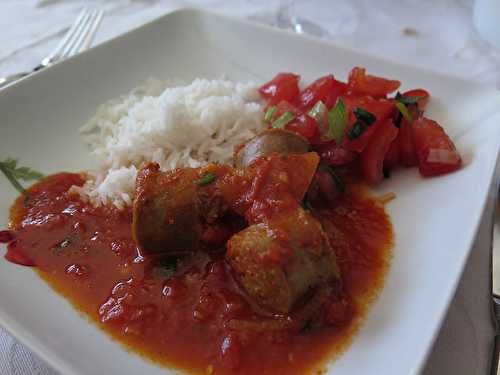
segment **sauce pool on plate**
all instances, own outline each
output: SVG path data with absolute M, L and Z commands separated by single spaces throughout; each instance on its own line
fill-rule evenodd
M 266 317 L 255 314 L 255 308 L 234 278 L 222 251 L 200 252 L 180 259 L 175 263 L 150 257 L 142 257 L 131 235 L 131 209 L 120 210 L 108 207 L 96 208 L 67 192 L 72 185 L 82 185 L 85 181 L 80 174 L 60 173 L 46 178 L 29 189 L 27 198 L 20 197 L 11 209 L 11 228 L 15 237 L 8 245 L 7 259 L 34 266 L 38 273 L 52 288 L 67 298 L 101 328 L 126 347 L 159 364 L 197 373 L 232 374 L 300 374 L 320 370 L 327 360 L 339 353 L 347 346 L 381 287 L 390 261 L 392 242 L 392 227 L 381 202 L 368 196 L 360 183 L 350 182 L 348 191 L 340 197 L 331 209 L 319 211 L 319 216 L 336 254 L 342 278 L 342 287 L 330 294 L 331 302 L 321 310 L 329 324 L 321 327 L 306 324 L 298 330 L 287 329 L 282 323 L 287 318 Z

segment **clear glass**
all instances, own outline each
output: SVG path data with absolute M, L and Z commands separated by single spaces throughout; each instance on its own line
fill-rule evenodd
M 296 11 L 296 0 L 281 0 L 275 16 L 272 20 L 262 17 L 253 17 L 257 20 L 282 29 L 291 30 L 299 34 L 304 34 L 319 37 L 324 37 L 329 35 L 328 31 L 314 22 L 311 21 L 298 15 Z
M 294 0 L 288 1 L 281 1 L 276 19 L 276 26 L 280 28 L 290 29 L 294 31 L 299 34 L 306 34 L 319 37 L 325 37 L 328 33 L 325 29 L 315 23 L 294 14 L 295 2 Z

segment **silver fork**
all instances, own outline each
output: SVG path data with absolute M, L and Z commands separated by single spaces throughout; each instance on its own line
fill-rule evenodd
M 6 77 L 0 78 L 0 89 L 20 79 L 32 74 L 57 62 L 77 54 L 89 48 L 103 16 L 103 10 L 89 10 L 85 8 L 78 16 L 75 22 L 66 33 L 55 49 L 46 57 L 42 60 L 40 64 L 31 71 L 17 73 Z

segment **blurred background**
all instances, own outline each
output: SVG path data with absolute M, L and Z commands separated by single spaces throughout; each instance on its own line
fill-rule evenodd
M 190 0 L 88 0 L 0 0 L 0 77 L 32 69 L 57 45 L 83 7 L 99 8 L 106 12 L 94 40 L 95 45 L 119 35 L 173 10 L 185 7 L 202 8 L 236 17 L 244 18 L 276 26 L 293 28 L 293 31 L 311 32 L 338 45 L 360 50 L 402 63 L 496 86 L 500 86 L 500 50 L 489 44 L 474 26 L 473 7 L 478 4 L 471 0 L 307 0 L 300 1 L 260 0 Z M 489 247 L 488 230 L 491 221 L 482 223 L 482 240 L 479 235 L 461 283 L 425 369 L 425 375 L 444 374 L 466 375 L 487 374 L 490 342 L 493 335 L 488 314 L 489 272 L 489 251 L 478 251 Z M 0 375 L 57 375 L 0 328 Z M 492 11 L 482 11 L 476 18 L 483 30 L 490 31 L 487 16 L 500 26 L 500 0 L 476 0 L 485 6 L 490 4 Z
M 103 42 L 172 10 L 184 7 L 198 7 L 238 17 L 251 18 L 266 22 L 275 22 L 284 8 L 291 17 L 298 17 L 314 23 L 326 31 L 324 37 L 340 45 L 358 49 L 404 63 L 435 70 L 473 80 L 498 83 L 500 79 L 500 52 L 490 47 L 479 35 L 473 25 L 473 10 L 474 0 L 355 0 L 225 0 L 88 0 L 1 0 L 0 8 L 0 76 L 31 68 L 39 62 L 50 49 L 54 47 L 75 18 L 83 6 L 98 7 L 105 11 L 105 17 L 96 36 L 94 45 Z M 496 3 L 500 7 L 498 0 L 489 0 Z

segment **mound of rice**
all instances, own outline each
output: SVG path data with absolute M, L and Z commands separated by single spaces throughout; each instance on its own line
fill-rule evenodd
M 261 106 L 255 84 L 236 83 L 226 80 L 216 80 L 196 79 L 190 85 L 168 87 L 158 81 L 150 80 L 143 86 L 118 99 L 112 101 L 100 107 L 95 115 L 81 130 L 84 137 L 97 161 L 96 171 L 89 173 L 89 179 L 83 187 L 72 187 L 72 191 L 96 206 L 112 204 L 120 208 L 132 204 L 136 174 L 141 165 L 146 162 L 157 162 L 163 171 L 179 167 L 197 167 L 208 162 L 230 162 L 234 147 L 243 141 L 253 136 L 263 128 Z

